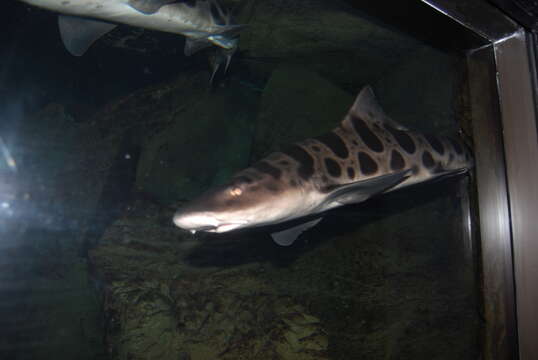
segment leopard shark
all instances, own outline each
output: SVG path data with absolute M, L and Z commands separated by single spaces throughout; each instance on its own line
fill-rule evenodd
M 200 231 L 221 233 L 239 229 L 299 221 L 304 217 L 305 221 L 286 229 L 271 234 L 275 242 L 284 246 L 291 245 L 300 234 L 318 223 L 326 212 L 337 207 L 363 202 L 372 197 L 423 182 L 464 173 L 473 167 L 473 160 L 468 148 L 461 140 L 414 131 L 392 120 L 379 105 L 371 87 L 367 86 L 361 90 L 352 106 L 338 126 L 328 133 L 293 144 L 284 150 L 275 152 L 236 174 L 225 184 L 209 190 L 177 210 L 173 217 L 174 225 L 194 233 Z
M 62 14 L 58 20 L 61 37 L 66 49 L 75 56 L 82 56 L 95 41 L 115 28 L 119 23 L 147 29 L 183 35 L 186 39 L 184 53 L 188 56 L 202 49 L 215 45 L 222 49 L 228 65 L 231 57 L 238 44 L 238 35 L 245 25 L 232 24 L 231 14 L 224 12 L 215 0 L 63 0 L 21 0 L 22 2 Z

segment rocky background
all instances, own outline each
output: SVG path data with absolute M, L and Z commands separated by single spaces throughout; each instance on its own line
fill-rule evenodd
M 432 22 L 407 9 L 407 1 L 389 11 L 390 16 L 352 1 L 316 0 L 227 0 L 239 23 L 250 24 L 241 36 L 240 49 L 228 74 L 219 73 L 211 86 L 206 52 L 187 58 L 182 55 L 183 40 L 175 36 L 121 26 L 96 44 L 83 58 L 73 58 L 65 52 L 57 34 L 55 15 L 14 2 L 2 6 L 3 25 L 0 73 L 0 133 L 18 163 L 17 174 L 0 165 L 0 208 L 0 358 L 14 359 L 476 359 L 479 355 L 480 318 L 474 243 L 465 237 L 462 214 L 468 188 L 457 181 L 425 185 L 333 212 L 289 249 L 276 246 L 262 230 L 215 236 L 186 234 L 170 225 L 174 208 L 283 144 L 321 133 L 337 125 L 361 87 L 371 83 L 388 114 L 409 127 L 446 134 L 455 133 L 466 121 L 464 60 L 445 42 L 437 41 L 435 28 L 423 28 Z

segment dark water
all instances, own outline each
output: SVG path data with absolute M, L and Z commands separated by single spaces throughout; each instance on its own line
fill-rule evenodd
M 337 125 L 362 86 L 371 84 L 387 114 L 407 127 L 444 135 L 456 135 L 467 127 L 465 62 L 448 39 L 437 37 L 430 13 L 405 1 L 397 8 L 369 7 L 349 1 L 229 0 L 239 22 L 250 24 L 241 36 L 240 49 L 226 75 L 220 71 L 210 86 L 209 52 L 184 57 L 182 37 L 122 27 L 102 39 L 81 58 L 69 56 L 56 33 L 56 15 L 15 2 L 2 5 L 2 39 L 0 73 L 0 135 L 17 165 L 16 173 L 2 157 L 0 168 L 0 359 L 478 359 L 480 352 L 481 317 L 477 277 L 475 219 L 471 209 L 474 185 L 468 177 L 420 185 L 330 212 L 321 223 L 288 248 L 275 245 L 264 228 L 218 235 L 190 234 L 171 226 L 173 210 L 212 185 L 217 184 L 279 146 L 323 133 Z

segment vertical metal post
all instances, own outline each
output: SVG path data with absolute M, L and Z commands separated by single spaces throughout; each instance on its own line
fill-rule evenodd
M 482 290 L 485 322 L 484 337 L 484 358 L 490 360 L 514 359 L 517 353 L 516 322 L 514 292 L 511 236 L 509 206 L 501 122 L 501 117 L 497 91 L 496 72 L 493 47 L 490 46 L 470 53 L 467 58 L 469 71 L 470 101 L 471 107 L 476 166 L 475 170 L 478 193 L 478 202 L 480 222 L 482 275 Z
M 502 118 L 510 207 L 516 293 L 519 353 L 522 360 L 535 359 L 538 353 L 538 201 L 538 137 L 531 71 L 528 54 L 526 33 L 521 29 L 511 37 L 496 42 L 494 46 L 498 75 L 498 84 Z

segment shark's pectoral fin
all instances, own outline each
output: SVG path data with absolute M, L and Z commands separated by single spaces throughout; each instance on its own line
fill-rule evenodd
M 212 46 L 211 42 L 209 42 L 206 38 L 198 39 L 186 38 L 184 53 L 186 56 L 190 56 L 195 53 L 199 51 L 208 47 Z
M 330 205 L 336 203 L 340 205 L 344 205 L 362 202 L 374 195 L 384 192 L 394 187 L 407 179 L 411 175 L 411 170 L 408 170 L 381 176 L 341 186 L 331 192 L 324 203 L 328 208 L 333 207 Z
M 300 234 L 312 227 L 316 225 L 322 218 L 318 218 L 282 231 L 273 233 L 271 235 L 274 241 L 279 245 L 284 246 L 288 246 L 292 244 L 297 238 Z
M 58 19 L 59 27 L 62 40 L 66 48 L 72 55 L 79 56 L 83 55 L 90 46 L 98 39 L 116 27 L 117 25 L 106 22 L 81 18 L 72 16 L 60 15 Z
M 135 9 L 145 14 L 151 14 L 155 13 L 163 6 L 172 3 L 180 1 L 178 0 L 128 0 L 128 4 Z

